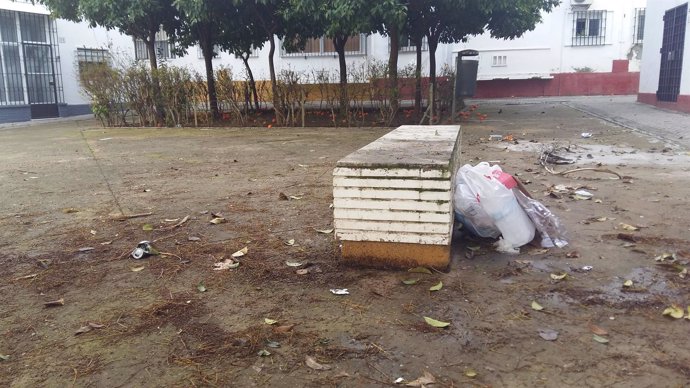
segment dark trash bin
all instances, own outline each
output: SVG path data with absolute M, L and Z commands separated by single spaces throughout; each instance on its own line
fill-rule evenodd
M 476 87 L 478 68 L 478 52 L 475 50 L 462 50 L 458 55 L 456 59 L 455 98 L 473 97 L 476 91 Z M 471 58 L 463 58 L 465 57 L 473 57 Z

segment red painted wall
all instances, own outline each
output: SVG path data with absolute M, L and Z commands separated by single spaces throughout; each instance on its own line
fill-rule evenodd
M 653 105 L 661 108 L 673 110 L 688 113 L 690 113 L 690 95 L 679 95 L 677 101 L 678 102 L 670 102 L 658 101 L 655 93 L 638 93 L 638 102 Z
M 475 98 L 535 97 L 552 96 L 576 96 L 599 95 L 625 95 L 636 94 L 639 89 L 639 72 L 614 72 L 610 73 L 570 73 L 552 74 L 553 79 L 502 80 L 496 80 L 478 81 Z

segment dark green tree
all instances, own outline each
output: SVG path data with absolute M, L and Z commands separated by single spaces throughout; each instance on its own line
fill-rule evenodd
M 370 10 L 371 14 L 374 19 L 375 31 L 389 37 L 390 41 L 390 45 L 388 65 L 388 97 L 390 105 L 390 112 L 387 124 L 391 124 L 396 117 L 399 106 L 398 65 L 398 58 L 400 46 L 400 37 L 404 27 L 407 15 L 407 0 L 381 0 L 370 3 Z
M 250 105 L 253 98 L 254 109 L 259 109 L 259 99 L 256 84 L 252 70 L 249 64 L 249 59 L 254 50 L 262 49 L 267 40 L 260 26 L 252 20 L 251 14 L 252 10 L 245 4 L 239 4 L 237 7 L 237 18 L 225 21 L 226 27 L 224 30 L 220 45 L 224 50 L 232 54 L 243 61 L 249 82 L 249 89 L 247 99 L 247 104 Z M 227 26 L 230 22 L 236 27 L 230 28 Z
M 309 20 L 310 29 L 302 32 L 310 37 L 316 38 L 324 36 L 332 41 L 339 60 L 339 73 L 340 95 L 339 102 L 341 119 L 348 116 L 349 106 L 347 68 L 345 49 L 349 39 L 360 34 L 369 34 L 375 30 L 374 20 L 371 13 L 371 1 L 363 0 L 290 0 L 294 12 L 300 13 L 304 20 Z
M 488 31 L 493 38 L 508 39 L 513 39 L 533 29 L 542 19 L 542 12 L 550 12 L 561 0 L 408 0 L 412 2 L 420 2 L 414 6 L 416 15 L 412 31 L 422 30 L 428 41 L 429 51 L 429 60 L 430 94 L 434 96 L 436 84 L 436 53 L 439 43 L 455 43 L 465 41 L 468 36 L 481 34 Z M 430 101 L 433 117 L 433 97 Z
M 175 42 L 182 53 L 188 48 L 198 44 L 204 58 L 209 104 L 213 120 L 220 119 L 213 66 L 213 59 L 217 54 L 216 47 L 229 46 L 228 42 L 236 31 L 232 27 L 237 25 L 236 21 L 239 17 L 239 11 L 230 1 L 218 0 L 175 0 L 174 3 L 180 14 L 180 23 L 175 35 Z
M 247 21 L 250 21 L 255 28 L 251 30 L 257 40 L 269 43 L 269 72 L 271 84 L 272 98 L 272 102 L 275 112 L 277 125 L 282 125 L 284 121 L 283 113 L 280 108 L 280 92 L 278 88 L 274 60 L 275 53 L 277 48 L 276 42 L 276 38 L 281 39 L 287 35 L 287 30 L 286 15 L 289 14 L 289 0 L 232 0 L 236 6 L 246 6 Z

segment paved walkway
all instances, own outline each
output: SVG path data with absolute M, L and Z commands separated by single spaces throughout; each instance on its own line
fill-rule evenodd
M 481 100 L 481 103 L 510 104 L 560 103 L 583 112 L 618 125 L 647 134 L 661 140 L 675 148 L 690 149 L 690 114 L 661 109 L 649 105 L 636 102 L 636 96 L 580 96 L 576 97 L 566 97 L 518 99 Z

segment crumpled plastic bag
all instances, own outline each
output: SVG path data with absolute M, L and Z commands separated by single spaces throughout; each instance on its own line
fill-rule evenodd
M 541 247 L 548 248 L 557 247 L 562 248 L 568 245 L 565 235 L 566 235 L 565 229 L 560 221 L 547 207 L 537 200 L 530 198 L 518 189 L 514 189 L 513 191 L 518 202 L 535 226 L 541 237 Z
M 480 237 L 491 238 L 497 238 L 502 234 L 494 224 L 491 218 L 481 206 L 477 200 L 476 196 L 467 184 L 464 175 L 460 169 L 456 175 L 456 186 L 453 204 L 456 215 L 456 219 L 468 230 L 473 234 Z

